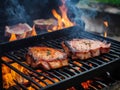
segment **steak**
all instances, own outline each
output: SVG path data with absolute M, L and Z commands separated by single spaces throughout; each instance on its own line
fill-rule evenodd
M 6 26 L 5 29 L 5 36 L 11 36 L 11 34 L 15 34 L 17 38 L 17 39 L 21 39 L 26 37 L 30 37 L 32 32 L 32 28 L 26 23 L 21 23 L 11 26 Z
M 79 59 L 83 60 L 97 56 L 99 56 L 101 54 L 107 53 L 111 50 L 110 49 L 111 44 L 110 43 L 102 42 L 97 40 L 83 39 L 74 39 L 67 41 L 63 41 L 62 44 L 62 46 L 65 51 L 68 55 L 69 56 L 73 58 L 71 59 Z
M 31 67 L 36 68 L 41 67 L 45 69 L 46 70 L 55 69 L 60 68 L 64 66 L 67 66 L 68 64 L 67 54 L 60 50 L 59 50 L 52 48 L 47 47 L 33 46 L 35 47 L 31 47 L 28 49 L 28 53 L 26 54 L 26 58 L 27 62 Z
M 40 19 L 34 20 L 34 23 L 36 27 L 42 29 L 40 30 L 44 29 L 48 29 L 47 30 L 52 28 L 57 25 L 57 21 L 55 19 L 49 18 L 51 19 Z

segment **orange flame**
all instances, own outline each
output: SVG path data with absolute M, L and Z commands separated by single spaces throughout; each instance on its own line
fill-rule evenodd
M 32 30 L 29 34 L 29 32 L 25 32 L 21 35 L 18 35 L 14 33 L 12 33 L 10 38 L 9 41 L 12 41 L 20 39 L 16 37 L 19 36 L 20 38 L 24 38 L 32 36 L 36 36 L 37 34 L 35 29 L 35 25 L 33 25 Z
M 91 80 L 87 80 L 86 82 L 82 82 L 81 84 L 84 89 L 87 90 L 89 89 L 89 85 L 90 87 L 92 82 Z
M 108 22 L 106 21 L 104 21 L 104 24 L 107 28 L 108 26 Z
M 29 81 L 24 78 L 13 70 L 11 69 L 7 66 L 3 64 L 2 63 L 2 68 L 3 82 L 3 86 L 5 89 L 9 89 L 8 88 L 13 86 L 17 84 L 14 82 L 14 80 L 18 82 L 18 83 L 25 84 L 23 83 L 28 83 Z M 15 67 L 15 68 L 26 75 L 29 75 L 30 73 L 30 71 L 22 66 L 16 63 L 12 63 L 11 66 Z M 42 86 L 44 87 L 47 85 L 44 83 L 35 78 L 33 78 L 34 80 Z M 12 60 L 5 56 L 4 55 L 1 59 L 7 62 L 13 61 Z M 47 84 L 52 84 L 54 83 L 47 79 L 44 79 L 44 82 L 49 83 Z M 53 77 L 52 79 L 56 82 L 60 82 L 59 81 L 58 79 Z M 30 86 L 31 87 L 26 88 L 29 90 L 36 90 L 34 89 Z M 42 72 L 42 70 L 35 70 L 38 72 Z M 42 76 L 40 76 L 40 80 L 41 79 L 45 78 Z M 25 62 L 22 63 L 27 64 Z M 37 86 L 36 87 L 37 89 Z
M 62 15 L 58 14 L 56 10 L 54 9 L 53 8 L 52 13 L 54 16 L 58 21 L 58 25 L 53 27 L 52 30 L 48 30 L 48 32 L 49 32 L 53 31 L 58 30 L 69 27 L 76 25 L 75 24 L 71 22 L 67 16 L 67 9 L 65 5 L 65 0 L 62 0 L 63 5 L 59 7 L 60 11 L 61 11 Z
M 105 21 L 103 22 L 106 28 L 108 27 L 108 23 L 109 22 Z M 104 33 L 104 37 L 107 37 L 107 30 L 105 30 Z
M 92 63 L 89 63 L 89 66 L 92 67 L 93 66 Z
M 37 34 L 35 29 L 35 25 L 33 25 L 32 30 L 31 36 L 36 36 Z
M 107 37 L 107 31 L 104 32 L 104 37 Z
M 9 41 L 13 41 L 18 39 L 17 38 L 15 34 L 13 33 L 12 33 L 10 38 Z
M 19 82 L 20 83 L 28 81 L 14 71 L 5 65 L 3 63 L 2 68 L 3 82 L 3 87 L 7 89 L 8 88 L 12 86 L 16 85 L 14 81 L 12 80 L 15 80 Z M 26 74 L 28 73 L 28 70 L 16 63 L 12 63 L 11 65 L 22 72 Z
M 12 60 L 5 56 L 2 56 L 1 59 L 7 62 L 12 62 Z

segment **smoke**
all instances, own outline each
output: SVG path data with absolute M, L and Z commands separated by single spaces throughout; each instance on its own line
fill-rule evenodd
M 68 14 L 69 18 L 79 26 L 84 29 L 85 25 L 85 24 L 81 17 L 84 15 L 82 14 L 85 14 L 83 10 L 77 8 L 76 5 L 78 2 L 79 4 L 79 0 L 66 0 L 66 4 L 68 9 Z
M 105 29 L 105 27 L 103 23 L 104 21 L 105 20 L 109 22 L 110 22 L 110 20 L 109 16 L 103 15 L 102 15 L 96 10 L 98 6 L 95 6 L 98 4 L 93 4 L 96 2 L 91 2 L 94 0 L 66 0 L 66 2 L 68 9 L 69 14 L 68 12 L 68 14 L 70 18 L 73 17 L 72 21 L 76 22 L 77 24 L 78 25 L 84 29 L 84 30 L 89 31 L 100 33 L 103 33 Z M 101 16 L 98 15 L 100 14 Z
M 7 21 L 9 25 L 16 24 L 22 22 L 27 22 L 31 24 L 33 23 L 31 23 L 34 19 L 43 18 L 49 18 L 51 14 L 51 8 L 56 7 L 56 5 L 58 4 L 58 1 L 58 0 L 51 1 L 49 0 L 5 0 L 5 11 L 7 19 Z M 57 4 L 54 4 L 56 3 L 57 3 Z
M 27 19 L 29 19 L 29 16 L 26 11 L 23 5 L 20 4 L 19 0 L 6 0 L 5 4 L 6 10 L 5 8 L 6 11 L 5 12 L 7 17 L 8 23 L 9 24 L 13 24 L 14 23 L 15 24 L 21 22 L 27 22 Z
M 93 18 L 97 16 L 97 14 L 96 10 L 87 10 L 86 7 L 90 5 L 90 0 L 65 0 L 67 1 L 67 5 L 70 11 L 70 12 L 74 13 L 75 17 L 75 18 L 79 19 L 77 18 L 81 18 L 81 16 L 87 16 Z

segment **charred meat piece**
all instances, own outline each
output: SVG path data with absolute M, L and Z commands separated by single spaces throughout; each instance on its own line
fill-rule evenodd
M 67 54 L 59 50 L 47 47 L 33 46 L 35 47 L 31 47 L 28 49 L 28 53 L 26 55 L 27 63 L 32 67 L 36 68 L 41 67 L 47 70 L 53 69 L 60 68 L 64 66 L 67 66 L 68 64 Z
M 108 53 L 110 50 L 110 44 L 111 46 L 110 42 L 109 44 L 105 42 L 102 42 L 97 40 L 83 39 L 73 39 L 69 41 L 66 41 L 62 42 L 62 46 L 65 51 L 68 55 L 69 56 L 73 58 L 71 59 L 81 59 L 82 60 L 97 56 L 101 55 L 99 54 Z
M 50 29 L 57 25 L 57 21 L 55 19 L 51 18 L 49 19 L 40 19 L 34 20 L 35 27 L 42 29 L 40 30 L 45 29 Z
M 32 28 L 26 23 L 19 23 L 19 24 L 11 26 L 6 26 L 5 29 L 5 36 L 11 36 L 11 34 L 15 34 L 18 40 L 19 39 L 20 39 L 31 36 L 32 30 Z

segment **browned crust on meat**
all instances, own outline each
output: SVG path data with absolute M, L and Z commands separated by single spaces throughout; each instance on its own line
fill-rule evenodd
M 104 42 L 99 41 L 95 41 L 95 43 L 99 42 L 97 43 L 101 45 L 100 46 L 93 49 L 91 47 L 89 50 L 85 51 L 78 51 L 76 50 L 72 47 L 71 46 L 69 43 L 69 41 L 63 41 L 62 44 L 62 46 L 65 51 L 68 55 L 69 56 L 74 60 L 75 59 L 79 59 L 83 60 L 98 56 L 101 54 L 108 53 L 110 50 L 110 46 L 111 44 L 110 43 L 108 44 Z M 78 41 L 76 40 L 80 41 L 78 40 L 84 40 L 82 39 L 73 39 L 73 41 L 75 40 Z M 90 40 L 88 39 L 83 39 L 86 40 Z M 71 39 L 70 41 L 72 41 Z
M 15 34 L 17 39 L 21 39 L 26 37 L 30 37 L 32 33 L 32 28 L 26 23 L 21 23 L 11 26 L 6 26 L 5 29 L 5 36 L 11 36 L 11 34 Z
M 108 48 L 109 47 L 104 48 L 102 47 L 101 46 L 100 51 L 102 54 L 107 53 L 109 53 L 110 49 L 110 47 Z
M 97 48 L 93 50 L 90 50 L 90 52 L 92 57 L 99 56 L 100 54 L 100 48 Z
M 63 53 L 64 57 L 63 55 L 63 58 L 58 58 L 60 59 L 56 58 L 57 59 L 53 58 L 55 59 L 50 58 L 52 59 L 47 59 L 45 60 L 41 58 L 38 59 L 40 60 L 35 60 L 33 56 L 31 55 L 29 54 L 31 53 L 27 53 L 26 55 L 26 59 L 28 60 L 26 60 L 29 65 L 34 68 L 42 67 L 43 68 L 46 70 L 48 70 L 60 68 L 64 66 L 67 66 L 68 64 L 68 62 L 67 55 L 63 52 L 59 50 L 51 48 L 49 48 L 49 49 L 57 51 Z M 34 48 L 39 48 L 48 49 L 48 47 L 36 47 Z
M 69 46 L 68 48 L 64 41 L 61 43 L 61 44 L 65 52 L 65 54 L 66 52 L 69 57 L 71 55 L 71 51 L 70 51 Z
M 64 41 L 61 43 L 63 48 L 68 55 L 70 57 L 74 60 L 77 59 L 81 59 L 82 60 L 90 58 L 91 56 L 90 52 L 82 52 L 74 51 L 67 41 Z M 86 56 L 87 56 L 87 57 L 86 58 Z

